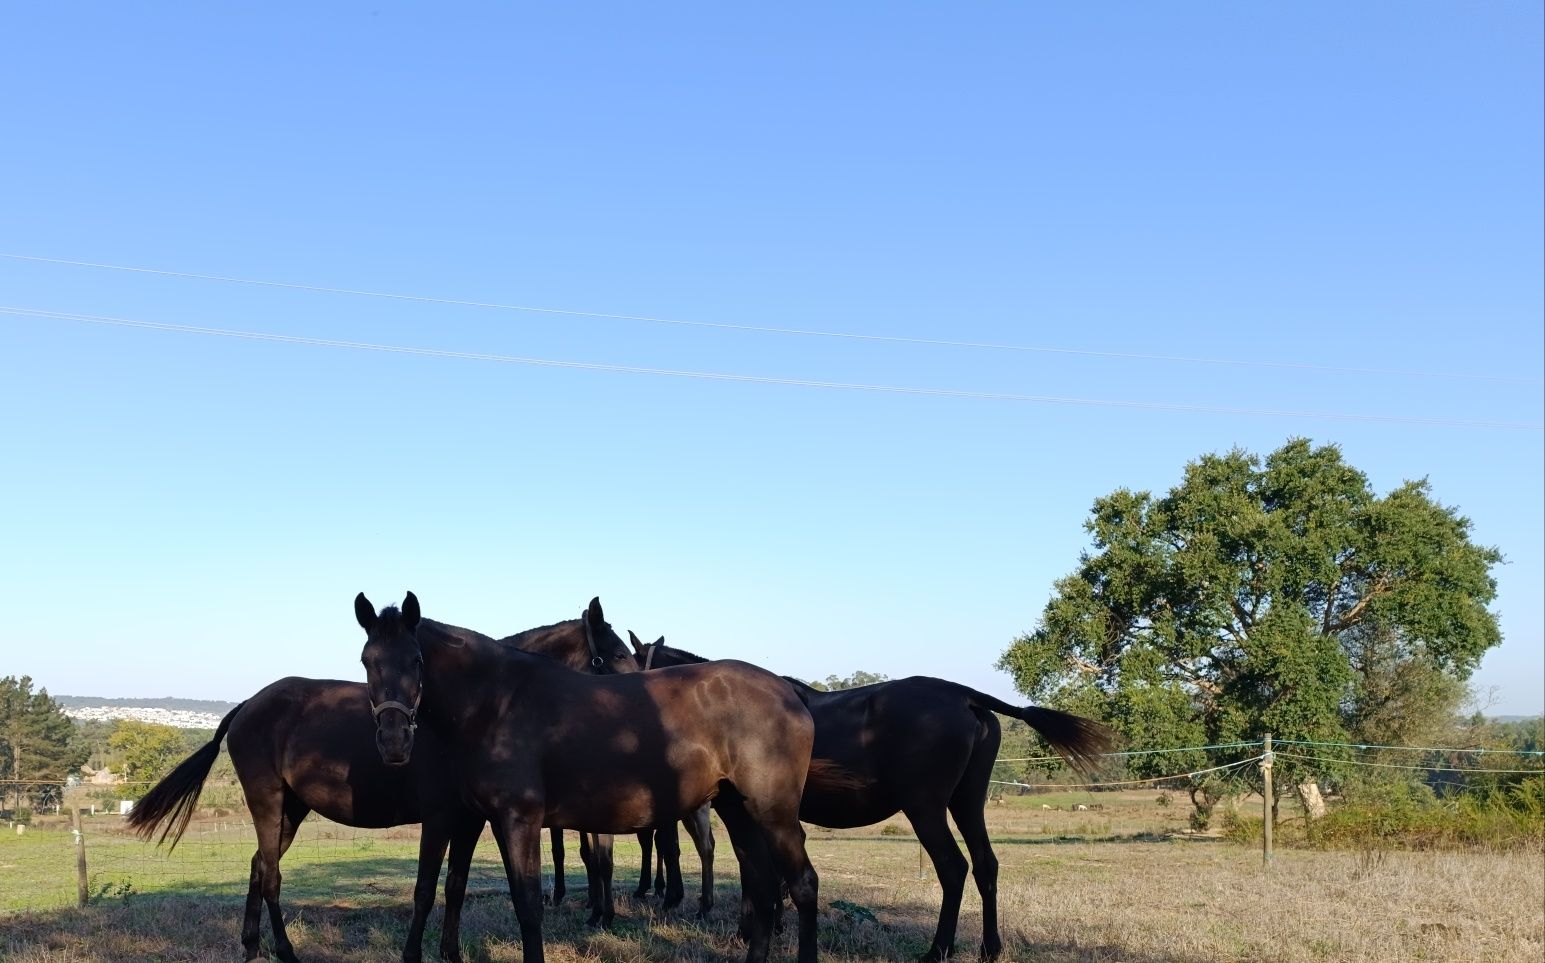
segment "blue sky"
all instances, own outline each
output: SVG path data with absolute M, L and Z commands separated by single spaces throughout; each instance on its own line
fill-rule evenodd
M 1506 554 L 1497 605 L 1506 637 L 1475 677 L 1499 713 L 1539 712 L 1545 704 L 1542 431 L 1542 22 L 1538 3 L 1259 7 L 797 6 L 751 10 L 708 5 L 434 9 L 344 4 L 12 10 L 0 70 L 0 252 L 439 298 L 741 325 L 1257 363 L 1238 365 L 831 338 L 380 299 L 0 258 L 4 307 L 509 356 L 780 378 L 1199 407 L 1395 416 L 1397 422 L 830 390 L 372 352 L 0 315 L 0 492 L 9 508 L 0 568 L 9 599 L 3 672 L 27 673 L 57 693 L 241 698 L 282 674 L 360 678 L 351 597 L 362 589 L 381 605 L 415 589 L 430 615 L 498 634 L 573 616 L 597 593 L 617 626 L 806 677 L 866 670 L 944 676 L 1011 696 L 993 661 L 1015 635 L 1033 627 L 1055 580 L 1075 566 L 1092 500 L 1120 486 L 1165 490 L 1192 457 L 1238 445 L 1264 453 L 1295 434 L 1338 444 L 1381 492 L 1419 476 Z

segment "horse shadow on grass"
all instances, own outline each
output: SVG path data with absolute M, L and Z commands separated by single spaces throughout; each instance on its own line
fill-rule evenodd
M 98 898 L 84 911 L 72 909 L 8 917 L 0 939 L 0 958 L 39 956 L 41 950 L 80 960 L 120 961 L 195 958 L 240 958 L 239 933 L 245 887 L 233 881 L 181 884 L 173 891 L 136 893 L 132 888 Z M 346 875 L 327 863 L 301 863 L 284 871 L 285 909 L 299 957 L 307 963 L 347 963 L 398 958 L 411 914 L 413 859 L 385 857 L 349 859 Z M 619 895 L 617 923 L 606 933 L 587 928 L 583 897 L 572 897 L 544 912 L 547 945 L 572 947 L 582 957 L 608 963 L 640 960 L 691 960 L 695 963 L 738 963 L 746 952 L 735 936 L 740 905 L 739 882 L 733 876 L 716 884 L 714 911 L 700 921 L 692 898 L 668 912 L 653 897 L 637 901 L 625 892 Z M 822 898 L 818 928 L 822 957 L 847 963 L 914 959 L 930 946 L 938 904 L 933 901 L 891 905 L 870 911 L 842 899 Z M 506 886 L 490 872 L 479 872 L 470 886 L 463 916 L 462 949 L 469 963 L 506 957 L 520 937 Z M 1040 941 L 1012 917 L 1004 917 L 1005 961 L 1060 963 L 1200 963 L 1197 957 L 1166 955 L 1113 943 Z M 439 898 L 425 935 L 425 960 L 436 960 L 444 902 Z M 792 960 L 796 948 L 792 925 L 774 938 L 773 960 Z M 975 960 L 979 936 L 964 919 L 956 958 Z M 583 893 L 583 877 L 565 876 L 572 892 Z M 265 921 L 264 948 L 272 946 Z

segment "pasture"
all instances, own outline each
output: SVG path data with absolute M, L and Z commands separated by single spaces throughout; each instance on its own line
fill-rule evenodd
M 1183 833 L 1184 806 L 1159 807 L 1153 791 L 1015 797 L 988 806 L 988 822 L 1001 865 L 1000 898 L 1006 959 L 1055 963 L 1221 963 L 1225 961 L 1537 961 L 1545 952 L 1545 879 L 1538 854 L 1279 851 L 1272 871 L 1262 872 L 1258 850 Z M 233 820 L 198 819 L 172 856 L 115 832 L 115 817 L 99 817 L 86 827 L 94 903 L 82 912 L 71 908 L 76 878 L 68 831 L 40 829 L 0 838 L 0 959 L 17 963 L 112 963 L 142 960 L 222 963 L 240 958 L 239 917 L 252 841 L 250 829 Z M 411 828 L 367 833 L 309 820 L 282 865 L 291 936 L 303 960 L 349 963 L 395 959 L 407 924 L 417 834 Z M 821 876 L 820 940 L 823 959 L 843 963 L 911 959 L 928 946 L 940 898 L 931 870 L 920 879 L 917 843 L 899 817 L 877 827 L 843 832 L 809 827 L 809 852 Z M 618 839 L 619 922 L 602 934 L 584 928 L 583 883 L 574 836 L 568 835 L 568 901 L 546 913 L 550 958 L 561 963 L 703 963 L 739 960 L 745 951 L 736 938 L 737 883 L 733 861 L 720 828 L 718 905 L 705 923 L 694 918 L 696 859 L 684 856 L 689 901 L 670 915 L 629 897 L 637 873 L 637 843 Z M 518 934 L 492 843 L 485 835 L 476 859 L 462 931 L 468 959 L 497 963 L 520 960 Z M 968 885 L 959 946 L 961 958 L 974 958 L 980 930 L 979 900 Z M 793 935 L 786 930 L 775 947 L 774 959 L 792 959 Z M 433 959 L 439 911 L 431 920 L 426 958 Z

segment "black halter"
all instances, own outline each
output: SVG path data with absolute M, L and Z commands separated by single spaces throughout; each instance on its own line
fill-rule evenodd
M 597 648 L 590 623 L 588 619 L 588 609 L 581 615 L 580 620 L 584 626 L 585 640 L 592 657 L 590 663 L 592 667 L 598 669 L 605 665 L 605 661 L 600 654 Z
M 418 693 L 412 706 L 393 700 L 386 701 L 379 704 L 372 702 L 372 710 L 373 718 L 379 726 L 379 717 L 381 713 L 389 709 L 398 709 L 406 714 L 410 730 L 416 730 L 416 717 L 423 694 L 423 686 L 421 681 Z

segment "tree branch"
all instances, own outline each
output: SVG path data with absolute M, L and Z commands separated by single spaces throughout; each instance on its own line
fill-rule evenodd
M 1351 607 L 1344 616 L 1332 623 L 1328 627 L 1322 634 L 1328 635 L 1343 631 L 1357 624 L 1363 613 L 1371 602 L 1380 595 L 1386 594 L 1391 586 L 1391 579 L 1386 575 L 1381 575 L 1375 582 L 1366 595 Z

